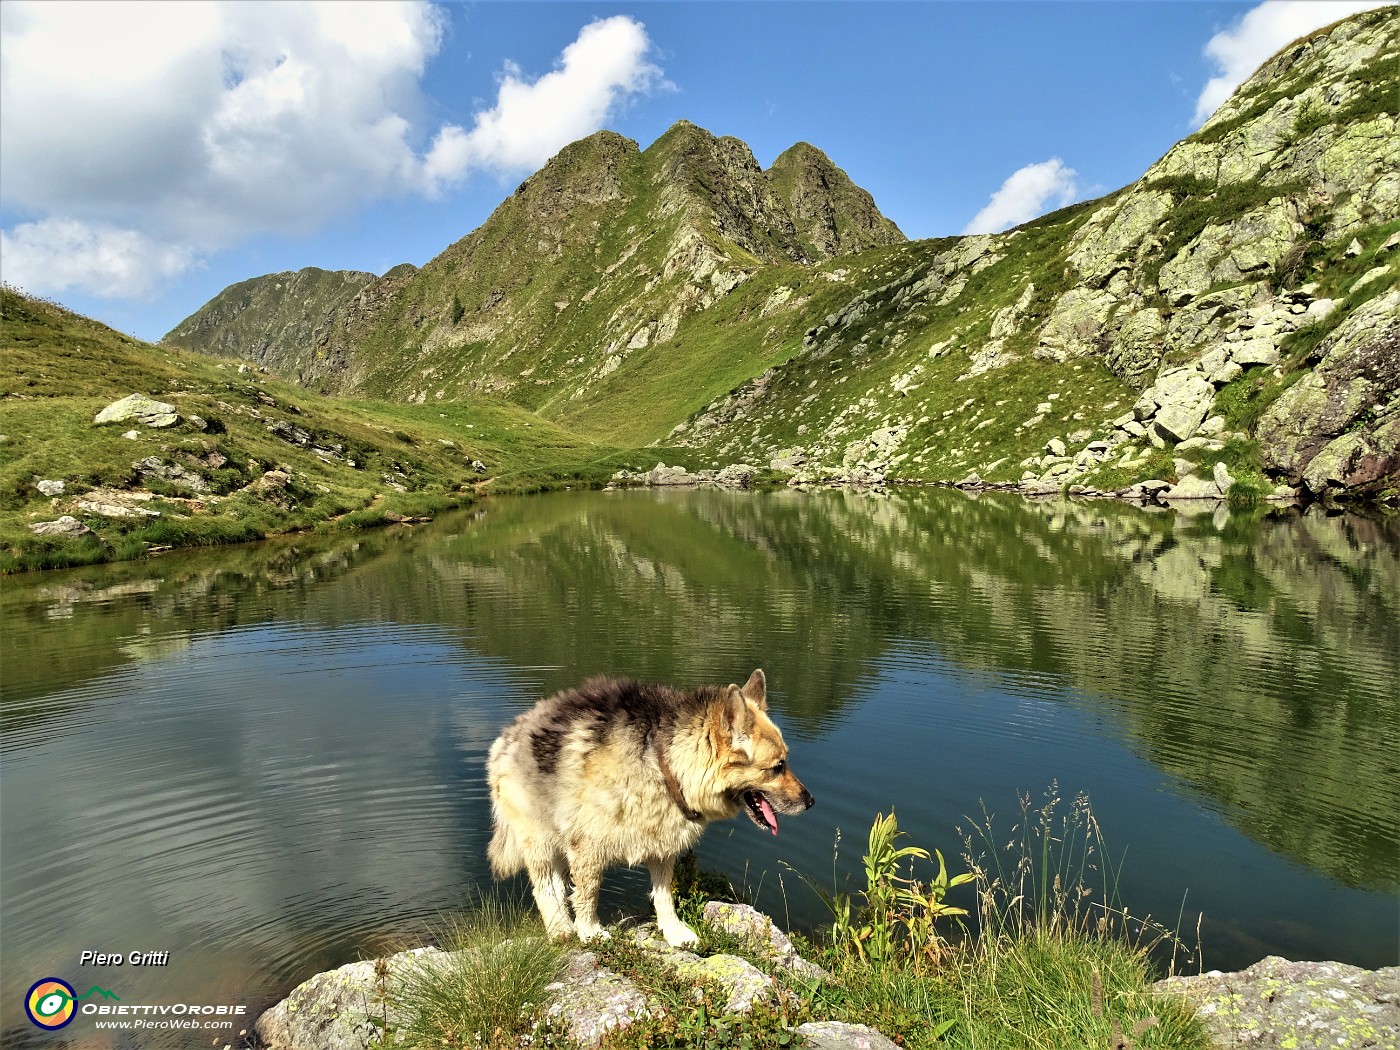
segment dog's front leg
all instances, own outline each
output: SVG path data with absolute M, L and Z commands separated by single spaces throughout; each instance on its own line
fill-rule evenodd
M 699 942 L 698 934 L 677 916 L 674 905 L 673 892 L 673 874 L 675 858 L 671 856 L 647 861 L 652 881 L 652 898 L 660 931 L 667 942 L 674 947 L 690 947 Z

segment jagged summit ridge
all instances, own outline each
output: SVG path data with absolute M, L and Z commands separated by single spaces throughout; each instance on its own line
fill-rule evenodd
M 506 394 L 535 409 L 561 397 L 569 400 L 643 350 L 671 341 L 685 318 L 708 309 L 767 265 L 813 264 L 875 245 L 902 243 L 903 235 L 828 157 L 810 147 L 793 147 L 766 172 L 745 143 L 681 120 L 643 151 L 635 141 L 603 130 L 566 146 L 500 204 L 486 222 L 411 275 L 393 274 L 362 287 L 314 326 L 313 339 L 279 361 L 284 372 L 327 392 L 363 392 L 415 400 L 483 392 Z M 198 313 L 180 329 L 200 330 Z

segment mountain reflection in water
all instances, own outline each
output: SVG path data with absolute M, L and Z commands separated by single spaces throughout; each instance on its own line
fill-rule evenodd
M 740 822 L 712 827 L 699 852 L 785 923 L 817 926 L 826 912 L 791 868 L 828 888 L 854 874 L 870 819 L 893 804 L 915 843 L 940 848 L 958 870 L 959 832 L 985 801 L 1008 835 L 1018 792 L 1087 792 L 1122 869 L 1122 903 L 1171 922 L 1202 912 L 1206 966 L 1243 966 L 1270 952 L 1378 966 L 1396 961 L 1400 849 L 1400 536 L 1393 520 L 1285 512 L 1188 517 L 1109 504 L 1037 503 L 942 492 L 585 492 L 495 501 L 425 528 L 291 540 L 5 580 L 0 657 L 0 881 L 6 961 L 0 1035 L 30 1039 L 19 1004 L 29 983 L 49 973 L 80 980 L 79 951 L 171 951 L 170 968 L 103 974 L 127 1001 L 245 1001 L 253 1014 L 307 975 L 414 936 L 489 884 L 484 754 L 500 726 L 539 697 L 599 672 L 688 684 L 739 680 L 761 665 L 796 768 L 819 804 L 771 838 Z M 644 879 L 614 872 L 604 889 L 613 916 L 646 909 Z

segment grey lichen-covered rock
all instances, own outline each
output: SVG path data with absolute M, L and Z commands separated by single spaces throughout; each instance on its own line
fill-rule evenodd
M 1213 403 L 1214 387 L 1204 376 L 1194 372 L 1188 374 L 1166 397 L 1159 405 L 1153 424 L 1156 431 L 1164 440 L 1174 443 L 1186 440 L 1192 436 L 1208 416 Z
M 897 1045 L 876 1029 L 864 1025 L 830 1021 L 809 1022 L 799 1026 L 796 1030 L 805 1040 L 805 1045 L 813 1050 L 896 1050 Z
M 1318 495 L 1337 490 L 1357 491 L 1400 482 L 1400 406 L 1396 406 L 1386 423 L 1369 432 L 1358 432 L 1345 434 L 1328 443 L 1313 458 L 1302 476 L 1309 491 Z
M 1400 290 L 1394 290 L 1361 306 L 1317 347 L 1321 360 L 1314 370 L 1285 391 L 1261 418 L 1256 433 L 1265 467 L 1284 475 L 1293 485 L 1303 481 L 1315 495 L 1339 486 L 1364 491 L 1393 486 L 1400 471 L 1400 457 L 1395 453 L 1393 431 L 1390 427 L 1400 395 Z M 1345 434 L 1351 439 L 1332 449 L 1323 464 L 1309 474 L 1313 459 Z
M 384 960 L 384 981 L 382 986 L 373 960 L 354 963 L 314 976 L 294 989 L 286 998 L 260 1016 L 255 1025 L 255 1030 L 265 1050 L 361 1050 L 379 1035 L 382 1025 L 395 1026 L 400 1020 L 382 992 L 425 956 L 441 953 L 436 948 L 422 948 L 395 954 Z
M 146 479 L 161 481 L 197 492 L 207 492 L 210 486 L 208 480 L 203 476 L 179 464 L 166 461 L 157 456 L 151 456 L 133 464 L 133 468 Z
M 819 966 L 803 958 L 797 951 L 790 938 L 770 918 L 748 904 L 711 901 L 704 906 L 704 917 L 712 926 L 745 942 L 766 959 L 807 979 L 828 979 L 831 975 Z
M 29 527 L 34 534 L 44 536 L 57 536 L 73 538 L 93 534 L 91 529 L 70 515 L 64 515 L 55 520 L 31 523 Z
M 1198 477 L 1192 473 L 1181 478 L 1177 484 L 1162 493 L 1162 497 L 1168 501 L 1183 500 L 1219 500 L 1222 492 L 1214 480 Z
M 1235 480 L 1224 462 L 1217 462 L 1213 469 L 1213 478 L 1216 486 L 1222 496 L 1227 495 L 1229 491 L 1235 484 Z
M 699 987 L 707 985 L 719 990 L 724 995 L 724 1011 L 732 1013 L 748 1013 L 758 1002 L 771 1003 L 777 999 L 777 988 L 774 981 L 746 960 L 730 954 L 718 954 L 702 957 L 692 952 L 671 947 L 662 938 L 654 924 L 647 924 L 631 932 L 636 943 L 653 953 L 658 962 L 682 981 Z
M 157 428 L 171 426 L 179 420 L 174 406 L 164 402 L 156 401 L 142 394 L 132 394 L 103 408 L 95 417 L 94 424 L 134 421 L 146 426 Z
M 1288 1047 L 1304 1050 L 1400 1046 L 1400 968 L 1392 967 L 1371 971 L 1333 962 L 1294 962 L 1271 956 L 1242 971 L 1223 974 L 1216 971 L 1193 977 L 1172 977 L 1154 985 L 1159 992 L 1183 995 L 1197 1004 L 1196 1012 L 1219 1047 Z
M 570 955 L 563 977 L 548 988 L 555 997 L 546 1010 L 546 1016 L 550 1021 L 563 1026 L 572 1040 L 583 1047 L 595 1047 L 609 1031 L 629 1025 L 637 1019 L 659 1013 L 660 1007 L 649 1001 L 645 994 L 625 977 L 600 964 L 593 952 L 581 951 Z

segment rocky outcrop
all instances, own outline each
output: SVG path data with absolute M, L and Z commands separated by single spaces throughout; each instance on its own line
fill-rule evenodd
M 744 489 L 750 486 L 759 468 L 743 463 L 731 464 L 718 470 L 706 469 L 692 473 L 682 466 L 669 466 L 659 461 L 653 469 L 647 472 L 617 471 L 612 478 L 613 484 L 684 488 L 709 487 Z
M 360 1050 L 380 1031 L 397 1027 L 403 1019 L 395 992 L 409 969 L 446 958 L 437 948 L 421 948 L 377 960 L 358 962 L 310 978 L 257 1019 L 255 1029 L 265 1050 Z M 609 1031 L 663 1011 L 659 1000 L 625 976 L 603 964 L 596 953 L 582 948 L 569 953 L 559 978 L 549 986 L 543 1016 L 581 1048 L 595 1047 Z M 723 953 L 704 957 L 667 945 L 652 924 L 626 931 L 615 928 L 610 935 L 629 937 L 680 983 L 711 987 L 729 1013 L 746 1013 L 759 1003 L 774 1003 L 783 992 L 776 980 L 743 958 Z M 830 976 L 798 955 L 788 938 L 767 917 L 746 905 L 710 901 L 704 909 L 707 921 L 749 945 L 757 957 L 813 980 Z M 872 1028 L 821 1021 L 798 1029 L 818 1046 L 883 1049 L 894 1045 Z
M 799 142 L 777 157 L 765 174 L 792 217 L 796 234 L 811 259 L 826 259 L 876 246 L 899 243 L 905 239 L 896 225 L 880 213 L 872 196 L 857 185 L 820 150 L 805 142 Z
M 64 515 L 55 520 L 30 523 L 29 528 L 35 535 L 74 538 L 93 534 L 92 530 L 81 522 L 69 515 Z
M 1315 350 L 1317 365 L 1284 393 L 1259 422 L 1258 437 L 1265 465 L 1320 496 L 1344 490 L 1362 493 L 1400 485 L 1400 291 L 1392 291 L 1357 310 Z
M 1369 971 L 1336 963 L 1296 963 L 1272 956 L 1243 971 L 1168 978 L 1153 986 L 1161 994 L 1184 996 L 1193 1002 L 1215 1046 L 1317 1048 L 1394 1046 L 1400 1035 L 1400 967 Z M 354 963 L 311 977 L 256 1020 L 255 1029 L 264 1050 L 361 1050 L 383 1031 L 399 1027 L 404 1019 L 396 992 L 407 972 L 448 958 L 437 948 L 420 948 L 379 959 Z M 596 1047 L 608 1033 L 665 1011 L 661 1001 L 628 977 L 603 964 L 595 950 L 570 951 L 558 979 L 550 985 L 543 1013 L 548 1023 L 582 1048 Z M 682 985 L 707 986 L 732 1014 L 747 1013 L 760 1003 L 774 1003 L 787 993 L 776 979 L 737 955 L 719 954 L 704 957 L 666 945 L 651 923 L 628 930 L 614 929 L 609 936 L 629 938 Z M 710 901 L 704 908 L 705 921 L 743 942 L 756 958 L 822 982 L 831 976 L 800 956 L 786 935 L 766 916 L 747 905 Z M 873 1027 L 834 1021 L 811 1021 L 794 1029 L 807 1046 L 822 1050 L 891 1050 L 896 1044 Z
M 1371 971 L 1333 962 L 1294 962 L 1271 956 L 1236 974 L 1214 971 L 1194 977 L 1173 977 L 1157 983 L 1157 990 L 1185 996 L 1197 1004 L 1197 1014 L 1217 1046 L 1236 1048 L 1293 1048 L 1297 1050 L 1333 1050 L 1337 1048 L 1395 1047 L 1400 1044 L 1400 966 Z

